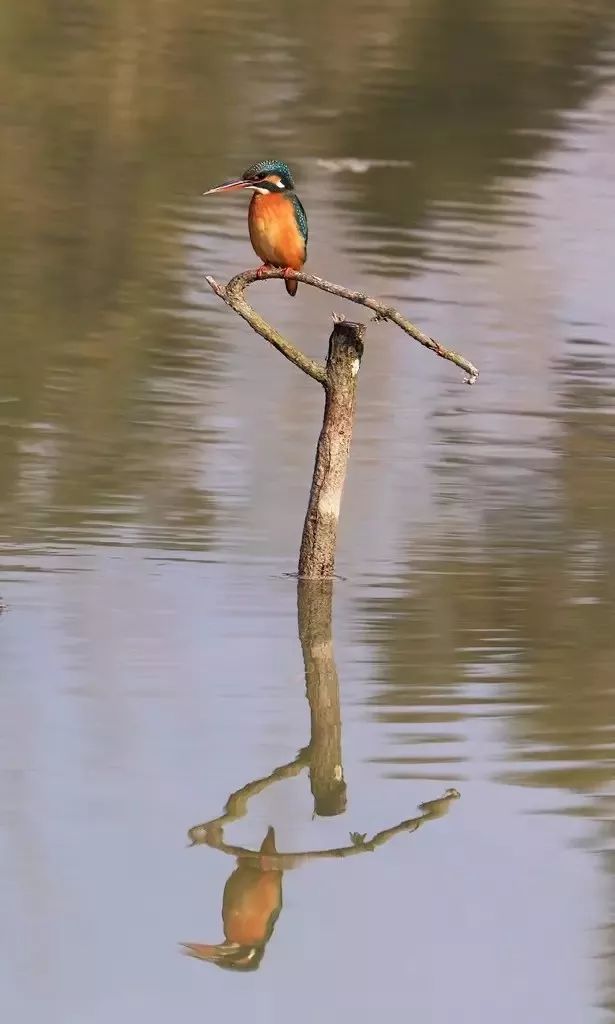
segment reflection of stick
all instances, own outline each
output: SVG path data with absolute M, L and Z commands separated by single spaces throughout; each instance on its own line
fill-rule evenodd
M 356 833 L 351 834 L 352 845 L 317 851 L 308 851 L 293 853 L 279 853 L 267 856 L 268 870 L 277 869 L 283 871 L 292 869 L 310 861 L 326 859 L 341 859 L 367 852 L 372 852 L 403 832 L 414 832 L 427 822 L 442 816 L 448 811 L 451 802 L 459 798 L 458 790 L 450 789 L 439 799 L 422 805 L 426 809 L 424 813 L 413 818 L 405 820 L 394 826 L 376 833 L 370 840 Z M 189 834 L 195 844 L 203 844 L 237 858 L 258 861 L 262 856 L 261 852 L 234 845 L 228 844 L 224 841 L 222 819 L 220 818 L 191 829 Z
M 333 653 L 331 627 L 332 605 L 332 581 L 298 580 L 298 624 L 305 669 L 306 692 L 310 708 L 311 723 L 310 742 L 306 751 L 309 763 L 310 781 L 316 815 L 327 816 L 342 813 L 346 806 L 346 786 L 343 776 L 341 741 L 341 722 L 338 678 Z

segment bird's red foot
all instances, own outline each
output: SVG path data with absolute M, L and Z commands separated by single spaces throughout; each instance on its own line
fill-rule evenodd
M 284 279 L 294 279 L 296 273 L 295 269 L 290 267 L 285 267 L 283 275 Z
M 269 272 L 270 270 L 274 269 L 270 264 L 264 263 L 256 269 L 256 276 L 259 278 L 263 277 L 265 273 Z

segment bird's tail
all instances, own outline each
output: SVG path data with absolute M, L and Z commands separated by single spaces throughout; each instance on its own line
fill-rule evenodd
M 260 848 L 260 853 L 265 854 L 277 854 L 275 835 L 275 829 L 270 825 Z
M 286 289 L 288 293 L 291 297 L 295 296 L 298 288 L 298 283 L 295 279 L 291 278 L 285 278 L 284 282 Z

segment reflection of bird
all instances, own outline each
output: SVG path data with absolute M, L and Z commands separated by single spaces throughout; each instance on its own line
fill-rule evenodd
M 195 943 L 182 943 L 188 955 L 213 963 L 224 968 L 247 971 L 258 969 L 282 906 L 282 872 L 266 859 L 277 854 L 274 829 L 270 827 L 260 849 L 261 859 L 240 859 L 236 868 L 227 881 L 223 895 L 222 916 L 225 941 L 216 945 L 207 945 Z
M 285 279 L 286 290 L 293 297 L 297 292 L 297 283 L 290 272 L 301 270 L 306 260 L 308 233 L 307 215 L 294 190 L 294 183 L 288 166 L 283 162 L 275 160 L 264 160 L 248 168 L 239 179 L 233 179 L 208 190 L 204 195 L 249 188 L 254 193 L 250 204 L 248 217 L 250 238 L 255 251 L 263 262 L 262 271 L 275 267 L 284 269 L 290 274 Z

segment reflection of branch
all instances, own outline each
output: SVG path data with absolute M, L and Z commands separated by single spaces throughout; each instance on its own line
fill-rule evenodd
M 369 840 L 356 833 L 351 833 L 352 845 L 315 851 L 268 854 L 266 858 L 268 870 L 276 869 L 283 871 L 295 868 L 309 861 L 328 859 L 341 859 L 367 852 L 372 852 L 403 832 L 413 833 L 428 821 L 440 817 L 447 812 L 452 801 L 458 799 L 460 795 L 457 790 L 449 789 L 441 798 L 419 805 L 424 809 L 422 814 L 377 833 Z M 259 861 L 263 858 L 262 852 L 224 842 L 222 819 L 219 818 L 191 829 L 189 834 L 194 844 L 203 844 L 240 859 Z
M 257 795 L 273 783 L 296 777 L 307 765 L 306 751 L 302 750 L 294 760 L 277 768 L 266 777 L 252 781 L 229 796 L 222 815 L 205 823 L 194 826 L 189 830 L 188 835 L 192 845 L 207 843 L 206 834 L 221 833 L 224 826 L 245 816 L 248 802 L 253 797 Z
M 332 581 L 299 580 L 298 585 L 298 627 L 305 668 L 306 688 L 311 720 L 310 741 L 306 751 L 309 763 L 311 789 L 315 804 L 315 813 L 324 816 L 334 815 L 344 812 L 346 805 L 346 786 L 343 776 L 341 741 L 341 720 L 338 677 L 333 654 L 331 622 L 332 614 Z
M 206 281 L 215 293 L 221 298 L 255 330 L 295 365 L 321 384 L 325 383 L 325 371 L 322 364 L 311 359 L 289 342 L 260 316 L 246 301 L 244 293 L 247 286 L 261 279 L 283 278 L 286 272 L 282 269 L 273 269 L 265 272 L 250 270 L 237 275 L 225 286 L 220 286 L 211 276 L 206 276 Z M 471 362 L 461 355 L 447 349 L 437 341 L 424 333 L 395 309 L 361 292 L 351 290 L 310 274 L 297 272 L 293 274 L 295 280 L 312 286 L 347 300 L 365 306 L 376 313 L 375 319 L 392 322 L 419 343 L 437 355 L 454 363 L 467 373 L 466 383 L 474 384 L 480 372 Z
M 311 728 L 309 744 L 290 762 L 277 768 L 267 776 L 250 782 L 229 796 L 222 815 L 191 828 L 188 833 L 191 845 L 206 845 L 245 861 L 257 863 L 263 871 L 266 859 L 266 870 L 287 870 L 311 860 L 351 857 L 363 852 L 372 852 L 402 832 L 412 833 L 427 822 L 447 813 L 453 800 L 460 797 L 456 789 L 447 789 L 441 798 L 419 804 L 421 814 L 374 834 L 370 840 L 358 833 L 350 833 L 352 845 L 324 850 L 292 853 L 265 852 L 225 843 L 224 826 L 246 815 L 250 799 L 277 782 L 293 778 L 308 765 L 316 814 L 340 814 L 346 808 L 346 787 L 343 776 L 341 745 L 341 723 L 338 679 L 332 648 L 332 581 L 299 580 L 297 593 L 299 635 L 304 659 L 307 697 L 310 706 Z
M 342 813 L 346 806 L 346 786 L 343 776 L 341 745 L 341 722 L 338 679 L 332 648 L 331 626 L 332 608 L 332 581 L 300 581 L 297 588 L 298 628 L 305 666 L 306 693 L 310 709 L 310 740 L 293 761 L 279 767 L 263 778 L 251 782 L 229 796 L 222 815 L 204 824 L 195 826 L 187 833 L 193 845 L 205 841 L 202 837 L 205 833 L 220 832 L 224 825 L 237 820 L 246 814 L 248 801 L 272 784 L 297 776 L 305 767 L 309 767 L 315 813 L 324 816 Z

